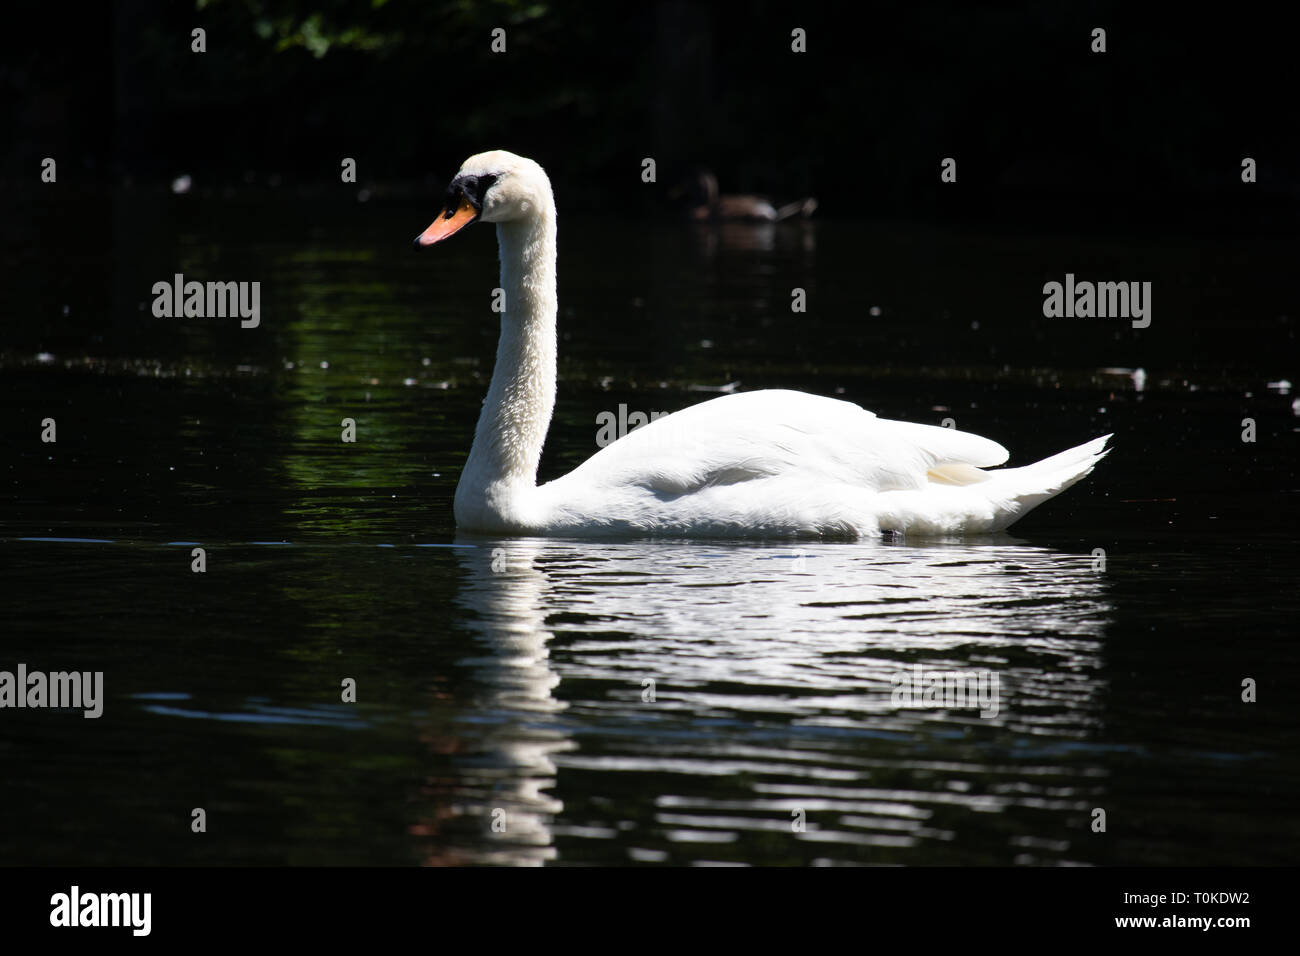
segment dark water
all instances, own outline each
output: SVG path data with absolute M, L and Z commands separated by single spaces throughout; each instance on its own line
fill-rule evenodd
M 104 671 L 105 713 L 0 710 L 0 862 L 13 863 L 1283 864 L 1297 859 L 1296 475 L 1295 347 L 1294 241 L 1272 238 L 1064 237 L 826 221 L 805 227 L 694 229 L 672 223 L 569 220 L 560 215 L 561 389 L 541 477 L 561 475 L 594 451 L 598 412 L 676 410 L 729 383 L 838 394 L 888 416 L 957 425 L 1003 442 L 1018 465 L 1113 431 L 1115 451 L 1088 480 L 994 539 L 842 543 L 594 542 L 458 536 L 450 502 L 493 360 L 494 236 L 483 227 L 420 256 L 407 246 L 435 211 L 427 201 L 243 200 L 122 193 L 53 207 L 12 197 L 4 226 L 0 559 L 4 602 L 0 669 Z M 1154 281 L 1152 325 L 1042 318 L 1042 283 L 1065 275 Z M 263 283 L 260 329 L 221 319 L 154 319 L 150 286 L 174 274 Z M 897 708 L 891 681 L 915 666 L 998 675 L 999 711 Z M 808 313 L 790 313 L 791 288 L 807 290 Z M 208 833 L 190 833 L 192 808 L 207 810 Z M 44 417 L 57 420 L 57 444 L 39 441 Z M 193 546 L 206 548 L 207 573 L 190 571 Z M 1258 681 L 1258 702 L 1241 701 L 1243 678 Z M 357 702 L 340 701 L 343 679 L 357 681 Z M 339 440 L 346 417 L 357 422 L 357 443 Z M 1244 417 L 1256 419 L 1256 442 L 1241 441 Z

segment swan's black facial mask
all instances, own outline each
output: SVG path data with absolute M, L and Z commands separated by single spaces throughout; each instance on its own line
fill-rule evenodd
M 477 220 L 481 214 L 483 202 L 487 191 L 498 178 L 492 174 L 458 176 L 449 184 L 443 210 L 434 221 L 415 241 L 418 247 L 429 246 L 449 237 Z

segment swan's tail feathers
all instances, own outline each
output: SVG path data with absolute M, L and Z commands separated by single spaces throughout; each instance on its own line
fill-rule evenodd
M 1088 475 L 1099 461 L 1110 452 L 1106 445 L 1112 435 L 1108 434 L 1030 465 L 1017 468 L 1003 469 L 988 473 L 990 478 L 989 497 L 995 501 L 997 517 L 993 531 L 1003 530 L 1038 505 L 1064 491 Z

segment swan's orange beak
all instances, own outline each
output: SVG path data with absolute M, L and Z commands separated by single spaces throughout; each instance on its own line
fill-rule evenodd
M 450 205 L 442 211 L 434 221 L 415 241 L 418 247 L 430 246 L 449 237 L 475 221 L 478 217 L 479 213 L 465 196 L 461 194 L 458 206 L 453 210 Z

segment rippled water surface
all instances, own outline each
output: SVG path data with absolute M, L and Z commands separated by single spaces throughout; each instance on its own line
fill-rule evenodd
M 124 194 L 101 202 L 112 242 L 69 248 L 57 239 L 80 212 L 16 203 L 6 221 L 0 539 L 4 608 L 1 668 L 103 670 L 105 715 L 7 709 L 0 720 L 0 860 L 10 863 L 1123 864 L 1295 862 L 1297 837 L 1295 524 L 1294 295 L 1285 278 L 1297 250 L 1284 241 L 993 236 L 868 222 L 712 229 L 560 219 L 561 390 L 541 477 L 561 475 L 594 451 L 599 412 L 675 410 L 725 388 L 794 387 L 844 397 L 891 417 L 957 424 L 1003 442 L 1018 465 L 1113 431 L 1116 449 L 1091 478 L 998 537 L 932 542 L 894 537 L 857 543 L 501 540 L 456 534 L 450 504 L 494 355 L 494 246 L 485 228 L 418 256 L 406 247 L 434 209 L 383 201 L 340 209 L 309 200 L 248 205 Z M 1040 285 L 1069 271 L 1115 274 L 1140 260 L 1156 285 L 1154 322 L 1145 335 L 1114 321 L 1043 319 Z M 263 281 L 263 324 L 152 318 L 150 286 L 173 275 Z M 899 707 L 895 683 L 919 670 L 996 678 L 997 707 Z M 191 808 L 207 809 L 208 834 L 189 834 Z M 809 312 L 790 313 L 792 288 L 807 290 Z M 39 442 L 43 418 L 57 419 L 58 443 Z M 206 548 L 207 573 L 191 573 L 192 547 Z M 1258 680 L 1258 703 L 1241 702 L 1244 678 Z M 1257 442 L 1240 441 L 1244 417 L 1257 420 Z M 357 422 L 358 442 L 339 441 L 345 417 Z M 345 678 L 358 684 L 355 704 L 339 699 Z

